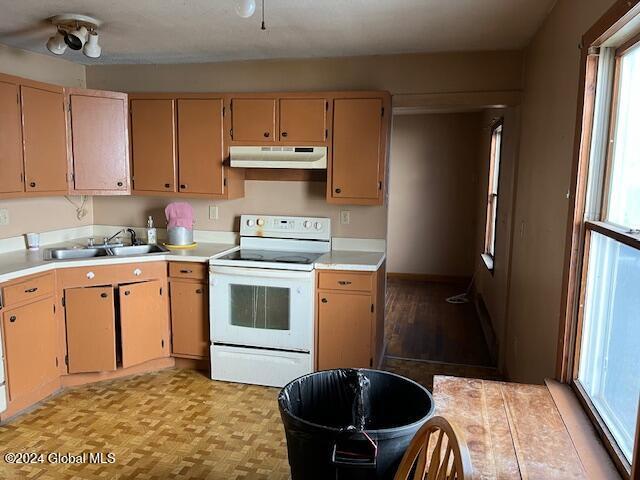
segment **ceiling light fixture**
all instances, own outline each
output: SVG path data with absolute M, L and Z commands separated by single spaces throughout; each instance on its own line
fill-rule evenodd
M 238 15 L 243 18 L 248 18 L 252 16 L 255 12 L 256 8 L 256 4 L 255 0 L 235 0 L 236 4 L 235 8 Z
M 64 14 L 55 16 L 49 19 L 57 28 L 56 34 L 48 39 L 46 46 L 49 51 L 57 55 L 62 55 L 68 47 L 73 50 L 82 50 L 87 57 L 94 58 L 100 57 L 102 49 L 98 43 L 99 36 L 96 29 L 103 23 L 92 17 L 76 14 Z

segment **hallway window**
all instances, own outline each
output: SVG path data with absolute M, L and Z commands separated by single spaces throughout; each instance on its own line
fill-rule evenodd
M 500 169 L 502 141 L 503 125 L 503 120 L 501 119 L 492 126 L 491 133 L 491 144 L 488 183 L 488 192 L 486 218 L 485 241 L 484 249 L 485 261 L 491 270 L 493 267 L 493 261 L 495 254 L 497 215 Z

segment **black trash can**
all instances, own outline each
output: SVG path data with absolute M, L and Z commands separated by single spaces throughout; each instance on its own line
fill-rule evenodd
M 393 373 L 366 369 L 339 369 L 314 373 L 296 379 L 283 388 L 278 398 L 280 411 L 285 429 L 292 480 L 350 480 L 373 479 L 392 480 L 404 453 L 415 433 L 434 413 L 433 397 L 429 391 L 415 382 Z

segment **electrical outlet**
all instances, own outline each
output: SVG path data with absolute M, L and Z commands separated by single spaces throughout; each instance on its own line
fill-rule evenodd
M 209 208 L 209 219 L 212 220 L 218 220 L 218 206 L 214 205 L 210 205 Z
M 350 213 L 352 213 L 348 210 L 341 210 L 340 213 L 340 222 L 342 225 L 346 225 L 350 224 Z
M 0 225 L 8 225 L 9 223 L 9 213 L 8 209 L 0 209 Z

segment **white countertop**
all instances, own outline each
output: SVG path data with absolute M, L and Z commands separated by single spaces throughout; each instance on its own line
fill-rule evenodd
M 365 271 L 377 271 L 384 261 L 386 257 L 384 252 L 369 252 L 341 250 L 334 250 L 323 255 L 314 262 L 314 268 L 322 270 L 342 270 Z
M 224 243 L 212 243 L 198 242 L 197 248 L 189 249 L 173 250 L 164 254 L 112 257 L 96 257 L 84 259 L 64 260 L 44 260 L 44 251 L 50 248 L 68 248 L 76 246 L 84 246 L 88 243 L 86 237 L 75 240 L 48 245 L 36 251 L 21 250 L 0 254 L 0 283 L 24 276 L 45 272 L 58 268 L 68 268 L 89 266 L 161 261 L 177 261 L 206 262 L 212 257 L 224 254 L 238 246 L 234 244 Z M 385 259 L 385 254 L 381 252 L 371 252 L 344 250 L 334 250 L 321 256 L 314 264 L 315 269 L 328 270 L 377 271 Z
M 50 248 L 67 248 L 75 246 L 84 246 L 88 243 L 85 238 L 46 246 L 36 251 L 22 250 L 0 254 L 0 283 L 24 276 L 48 271 L 58 268 L 68 268 L 88 266 L 161 261 L 176 261 L 207 262 L 211 257 L 236 248 L 236 244 L 209 243 L 199 242 L 196 248 L 190 249 L 171 250 L 165 254 L 161 254 L 114 257 L 108 256 L 69 260 L 44 260 L 44 251 Z

